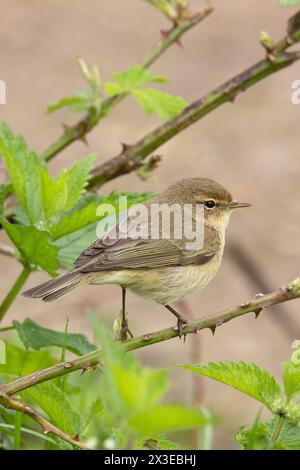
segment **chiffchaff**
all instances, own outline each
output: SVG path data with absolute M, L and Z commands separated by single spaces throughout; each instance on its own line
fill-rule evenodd
M 124 231 L 124 221 L 105 234 L 102 238 L 98 239 L 79 256 L 74 264 L 74 268 L 65 274 L 27 291 L 22 295 L 33 298 L 41 298 L 47 302 L 57 299 L 80 285 L 89 284 L 119 284 L 122 288 L 122 318 L 121 339 L 125 339 L 129 332 L 125 314 L 125 292 L 127 288 L 168 308 L 177 317 L 180 334 L 186 320 L 168 304 L 177 302 L 196 289 L 205 287 L 215 275 L 221 263 L 225 240 L 225 232 L 232 209 L 246 207 L 252 204 L 234 201 L 230 193 L 222 186 L 211 179 L 195 177 L 177 182 L 164 192 L 143 204 L 143 216 L 136 214 L 125 219 L 126 227 Z M 178 219 L 169 217 L 168 238 L 164 234 L 161 219 L 164 215 L 164 210 L 153 215 L 152 210 L 153 206 L 162 208 L 175 207 L 182 210 L 182 233 L 180 237 L 174 229 L 178 228 Z M 191 248 L 186 233 L 193 233 L 193 228 L 196 233 L 202 228 L 203 234 L 202 242 Z M 155 238 L 147 230 L 147 236 L 132 235 L 132 228 L 138 220 L 139 233 L 145 233 L 141 229 L 158 228 Z M 197 208 L 202 208 L 202 226 L 198 226 Z M 190 211 L 183 211 L 186 206 Z

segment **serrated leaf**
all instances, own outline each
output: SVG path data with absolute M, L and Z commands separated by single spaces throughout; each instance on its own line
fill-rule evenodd
M 299 395 L 300 391 L 300 365 L 294 364 L 292 362 L 288 362 L 284 364 L 283 381 L 284 388 L 285 394 L 288 400 L 295 398 Z
M 32 226 L 22 226 L 14 224 L 11 224 L 2 220 L 1 222 L 7 234 L 18 250 L 24 260 L 29 264 L 41 268 L 52 276 L 55 276 L 59 266 L 57 258 L 58 252 L 58 248 L 50 243 L 49 234 L 44 231 L 40 231 L 36 228 Z
M 2 215 L 4 210 L 4 202 L 7 195 L 11 193 L 13 189 L 11 184 L 7 183 L 9 184 L 0 184 L 0 215 Z
M 71 269 L 74 265 L 74 260 L 79 256 L 81 252 L 91 244 L 96 238 L 96 234 L 97 222 L 88 226 L 69 235 L 63 237 L 55 241 L 54 245 L 58 247 L 58 259 L 60 265 L 67 269 Z
M 149 408 L 137 413 L 130 418 L 129 425 L 134 431 L 142 435 L 150 435 L 154 433 L 173 432 L 192 428 L 206 424 L 213 421 L 205 417 L 202 412 L 182 405 L 164 404 L 150 407 Z
M 6 123 L 1 123 L 0 128 L 0 151 L 11 180 L 13 186 L 21 206 L 24 211 L 33 225 L 38 224 L 43 218 L 43 210 L 41 200 L 39 177 L 41 168 L 45 168 L 45 164 L 38 156 L 35 152 L 28 150 L 26 143 L 23 137 L 19 135 L 15 136 L 9 127 Z
M 123 72 L 118 72 L 113 74 L 113 78 L 115 79 L 115 82 L 105 82 L 104 87 L 107 96 L 112 96 L 116 94 L 123 93 L 129 93 L 138 88 L 146 84 L 153 83 L 165 83 L 169 81 L 164 77 L 155 75 L 148 70 L 140 66 L 133 66 L 133 67 Z
M 173 5 L 171 0 L 144 0 L 147 2 L 151 4 L 156 8 L 166 15 L 169 18 L 173 20 L 177 18 L 177 12 Z
M 82 416 L 73 408 L 68 399 L 66 394 L 57 386 L 51 382 L 47 382 L 34 386 L 22 393 L 23 396 L 32 398 L 49 417 L 52 423 L 69 434 L 74 436 L 80 433 L 81 426 L 83 421 Z
M 235 437 L 238 443 L 239 443 L 243 446 L 245 450 L 300 450 L 300 428 L 298 424 L 291 423 L 289 420 L 285 419 L 279 433 L 278 437 L 276 441 L 273 440 L 275 429 L 278 423 L 279 417 L 275 416 L 269 422 L 261 423 L 255 425 L 250 429 L 243 427 L 236 433 Z
M 97 215 L 97 211 L 98 203 L 92 202 L 90 204 L 78 211 L 75 211 L 67 215 L 60 220 L 57 224 L 53 224 L 50 229 L 52 235 L 55 240 L 66 236 L 75 232 L 93 223 L 99 219 Z
M 89 179 L 95 155 L 91 154 L 82 159 L 60 173 L 57 179 L 53 178 L 47 171 L 41 170 L 40 176 L 41 180 L 42 196 L 44 211 L 47 222 L 51 222 L 74 207 L 83 194 Z
M 150 114 L 155 113 L 159 117 L 163 119 L 170 119 L 176 116 L 186 107 L 186 103 L 184 99 L 178 96 L 175 96 L 155 90 L 151 89 L 140 89 L 132 91 L 132 93 L 135 98 L 142 108 L 146 114 Z
M 226 361 L 227 362 L 215 363 L 210 363 L 207 365 L 183 365 L 182 367 L 193 372 L 206 376 L 220 382 L 224 383 L 261 402 L 272 411 L 276 410 L 281 402 L 281 394 L 280 387 L 273 376 L 271 376 L 267 370 L 261 368 L 254 364 L 248 364 L 244 362 L 240 362 Z
M 89 342 L 87 338 L 82 334 L 68 333 L 65 337 L 65 333 L 42 327 L 29 318 L 27 318 L 21 323 L 17 321 L 12 321 L 24 345 L 27 349 L 31 348 L 37 350 L 46 347 L 56 346 L 61 348 L 65 346 L 68 350 L 78 355 L 83 355 L 95 350 L 95 346 Z

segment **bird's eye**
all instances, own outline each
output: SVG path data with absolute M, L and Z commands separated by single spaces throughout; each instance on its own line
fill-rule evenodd
M 210 210 L 214 209 L 216 206 L 216 204 L 214 200 L 207 200 L 207 202 L 206 200 L 204 204 L 205 208 L 206 208 Z

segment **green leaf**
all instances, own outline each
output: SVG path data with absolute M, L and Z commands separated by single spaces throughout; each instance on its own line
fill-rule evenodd
M 25 351 L 7 342 L 6 345 L 6 364 L 0 364 L 0 375 L 7 374 L 15 376 L 23 376 L 34 372 L 40 369 L 46 368 L 54 365 L 57 361 L 51 356 L 49 352 L 45 351 L 40 351 L 36 352 L 30 351 Z
M 172 0 L 144 0 L 147 2 L 151 4 L 156 8 L 159 10 L 169 18 L 173 20 L 177 19 L 177 12 L 173 5 L 172 4 Z M 184 0 L 180 0 L 181 4 Z M 177 3 L 179 3 L 179 0 L 176 0 Z
M 74 265 L 74 261 L 80 254 L 84 249 L 88 247 L 91 243 L 95 241 L 96 237 L 97 222 L 88 226 L 69 235 L 65 236 L 54 242 L 54 245 L 58 247 L 59 250 L 58 255 L 59 264 L 67 269 L 71 269 Z
M 6 196 L 12 192 L 12 188 L 13 189 L 11 184 L 0 184 L 0 215 L 2 215 L 4 210 L 4 204 Z
M 259 423 L 254 425 L 251 429 L 247 429 L 244 425 L 235 435 L 235 438 L 237 442 L 243 446 L 245 450 L 265 450 L 271 447 L 271 443 L 268 426 L 264 423 Z
M 0 153 L 2 156 L 13 186 L 21 206 L 32 224 L 38 224 L 43 218 L 43 209 L 41 201 L 40 186 L 40 172 L 45 166 L 44 162 L 40 159 L 36 153 L 28 150 L 25 140 L 22 136 L 15 136 L 9 127 L 5 122 L 0 125 Z
M 99 220 L 99 216 L 97 216 L 97 208 L 99 204 L 96 202 L 91 202 L 81 209 L 77 211 L 73 211 L 67 214 L 57 224 L 53 224 L 50 228 L 51 233 L 54 239 L 58 239 L 64 237 L 77 231 Z
M 79 434 L 83 420 L 81 415 L 73 408 L 64 392 L 52 382 L 47 382 L 34 386 L 22 393 L 22 396 L 29 397 L 38 403 L 41 408 L 48 416 L 53 424 L 60 428 L 69 434 L 74 435 Z
M 90 108 L 95 107 L 100 104 L 101 98 L 98 92 L 97 92 L 91 88 L 83 91 L 75 91 L 72 96 L 65 97 L 56 102 L 49 104 L 47 108 L 47 115 L 61 109 L 66 108 L 74 112 L 85 112 L 90 110 Z
M 90 343 L 86 337 L 82 334 L 68 333 L 65 338 L 65 333 L 46 328 L 40 326 L 31 319 L 27 318 L 21 323 L 17 321 L 12 321 L 24 345 L 27 349 L 30 348 L 37 350 L 46 347 L 56 346 L 61 348 L 65 346 L 68 350 L 78 355 L 83 355 L 95 350 L 95 346 Z
M 254 364 L 248 364 L 244 362 L 240 362 L 226 361 L 227 362 L 215 363 L 210 363 L 206 366 L 198 365 L 183 365 L 182 367 L 193 372 L 206 376 L 222 383 L 224 383 L 261 402 L 272 411 L 277 411 L 279 406 L 282 404 L 280 388 L 274 377 L 270 375 L 268 371 L 260 368 Z
M 300 0 L 280 0 L 280 4 L 283 6 L 288 6 L 295 5 L 300 3 Z
M 44 231 L 40 231 L 36 228 L 32 226 L 22 226 L 8 223 L 3 220 L 1 222 L 4 227 L 6 232 L 11 240 L 17 248 L 26 263 L 41 268 L 52 276 L 55 276 L 59 266 L 57 258 L 58 248 L 50 243 L 49 234 Z
M 155 113 L 159 117 L 163 119 L 170 119 L 176 116 L 186 107 L 186 103 L 184 99 L 178 96 L 175 96 L 155 90 L 151 89 L 139 89 L 132 91 L 133 95 L 142 108 L 146 114 L 150 114 Z
M 292 423 L 286 419 L 284 422 L 279 434 L 277 441 L 272 440 L 279 418 L 276 416 L 269 421 L 264 423 L 260 423 L 255 425 L 249 429 L 243 427 L 236 433 L 235 437 L 238 443 L 239 443 L 247 450 L 300 450 L 300 429 L 299 425 Z
M 283 382 L 285 394 L 288 400 L 295 398 L 299 395 L 300 391 L 300 365 L 294 364 L 292 362 L 288 362 L 284 364 Z
M 95 155 L 91 154 L 60 173 L 57 179 L 50 176 L 46 170 L 41 170 L 40 176 L 41 180 L 41 188 L 44 211 L 47 222 L 55 220 L 59 216 L 73 208 L 83 194 L 89 179 Z
M 121 93 L 130 93 L 137 88 L 150 83 L 165 83 L 169 81 L 164 77 L 155 75 L 148 70 L 140 66 L 135 66 L 125 71 L 120 73 L 114 73 L 113 76 L 116 82 L 106 82 L 104 86 L 107 96 L 112 96 Z
M 195 410 L 181 405 L 163 404 L 150 407 L 149 408 L 135 414 L 129 421 L 129 426 L 135 431 L 142 435 L 150 435 L 154 433 L 167 432 L 174 432 L 182 430 L 189 429 L 206 424 L 211 421 L 206 418 L 201 411 Z

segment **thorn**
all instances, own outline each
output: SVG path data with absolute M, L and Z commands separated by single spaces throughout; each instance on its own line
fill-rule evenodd
M 207 327 L 211 330 L 213 337 L 215 335 L 216 327 L 216 325 L 211 325 L 213 326 Z
M 125 142 L 120 142 L 121 146 L 122 146 L 122 150 L 121 154 L 125 153 L 125 152 L 131 148 L 132 148 L 132 145 L 124 143 Z
M 86 363 L 82 365 L 82 370 L 81 375 L 83 375 L 90 367 L 88 363 Z
M 70 128 L 67 124 L 63 123 L 62 122 L 62 126 L 63 128 L 65 133 L 68 132 L 68 131 Z
M 224 323 L 224 321 L 222 320 L 220 320 L 216 322 L 216 327 L 222 326 Z
M 97 368 L 97 364 L 93 364 L 92 366 L 89 367 L 94 371 L 92 372 L 96 372 Z
M 171 30 L 172 32 L 172 28 L 170 31 L 166 30 L 160 30 L 160 34 L 163 39 L 167 39 L 170 33 Z M 183 48 L 183 45 L 179 37 L 175 42 L 179 47 Z
M 264 308 L 256 308 L 258 309 L 254 310 L 255 315 L 255 319 L 257 319 L 259 315 L 263 309 Z
M 230 98 L 229 99 L 228 101 L 232 103 L 234 103 L 237 95 L 236 94 L 234 95 Z
M 74 435 L 76 436 L 72 436 L 72 439 L 78 442 L 80 442 L 79 434 Z
M 67 369 L 73 367 L 73 364 L 69 362 L 68 362 L 64 364 L 64 368 Z
M 81 136 L 80 139 L 85 145 L 87 148 L 89 145 L 89 143 L 88 143 L 86 135 L 85 134 Z
M 193 327 L 192 332 L 194 334 L 199 334 L 201 330 L 201 328 L 199 327 Z

